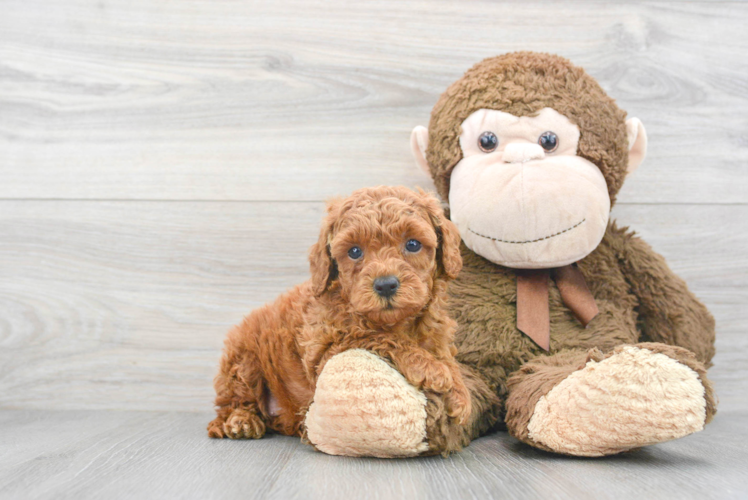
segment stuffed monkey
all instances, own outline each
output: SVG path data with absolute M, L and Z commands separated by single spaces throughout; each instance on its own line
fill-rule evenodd
M 505 428 L 517 439 L 543 450 L 577 456 L 604 456 L 685 436 L 702 429 L 716 411 L 715 397 L 705 372 L 714 354 L 714 320 L 708 311 L 646 243 L 609 219 L 611 208 L 627 174 L 635 170 L 645 157 L 647 140 L 642 122 L 627 116 L 584 70 L 555 55 L 521 52 L 487 59 L 476 65 L 443 93 L 432 111 L 429 128 L 416 127 L 410 140 L 417 162 L 432 178 L 462 236 L 463 270 L 450 287 L 450 313 L 458 323 L 456 343 L 464 377 L 471 391 L 473 414 L 466 426 L 445 415 L 441 394 L 416 392 L 384 359 L 345 352 L 330 361 L 321 376 L 306 421 L 308 439 L 321 451 L 343 455 L 407 456 L 453 452 L 489 430 Z

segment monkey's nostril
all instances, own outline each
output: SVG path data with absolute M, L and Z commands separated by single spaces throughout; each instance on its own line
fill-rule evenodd
M 373 283 L 373 287 L 376 293 L 382 297 L 388 298 L 394 295 L 399 287 L 400 283 L 397 277 L 390 275 L 376 278 Z

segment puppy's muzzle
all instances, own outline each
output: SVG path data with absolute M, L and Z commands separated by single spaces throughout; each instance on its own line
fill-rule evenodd
M 384 298 L 389 298 L 395 295 L 400 285 L 400 282 L 396 276 L 390 275 L 376 278 L 373 282 L 373 287 L 376 293 L 380 296 Z

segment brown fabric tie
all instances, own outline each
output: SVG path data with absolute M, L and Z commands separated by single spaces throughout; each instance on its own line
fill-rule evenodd
M 576 265 L 568 265 L 559 268 L 532 270 L 517 270 L 517 328 L 529 337 L 539 346 L 546 351 L 550 351 L 550 323 L 548 293 L 548 284 L 549 276 L 553 278 L 559 290 L 563 302 L 580 322 L 584 327 L 598 314 L 599 310 L 582 274 Z

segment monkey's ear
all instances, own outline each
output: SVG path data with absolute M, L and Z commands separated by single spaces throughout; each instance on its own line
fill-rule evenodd
M 337 278 L 337 266 L 331 255 L 329 245 L 332 238 L 333 226 L 339 215 L 341 200 L 335 199 L 329 201 L 327 207 L 327 215 L 324 220 L 321 228 L 318 241 L 310 247 L 309 254 L 309 258 L 313 293 L 317 296 L 321 295 L 328 287 L 333 280 Z
M 431 177 L 430 169 L 426 157 L 426 152 L 428 145 L 428 128 L 421 126 L 416 126 L 412 131 L 410 143 L 413 156 L 418 167 L 428 175 Z
M 637 118 L 631 118 L 626 121 L 626 126 L 629 150 L 628 161 L 627 174 L 633 173 L 643 161 L 646 155 L 647 147 L 647 137 L 645 129 L 641 121 Z

